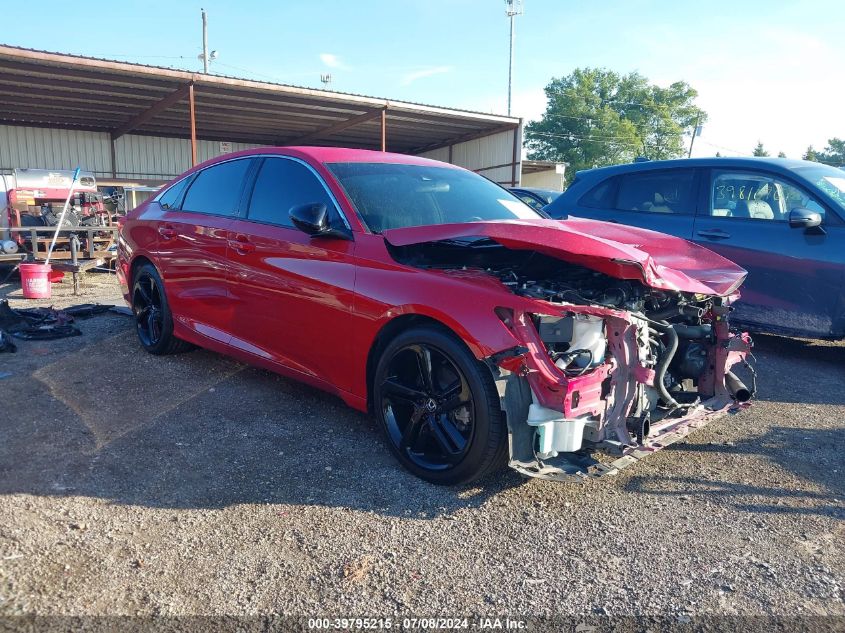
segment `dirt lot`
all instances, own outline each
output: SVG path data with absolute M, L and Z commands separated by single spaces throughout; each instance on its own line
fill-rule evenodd
M 845 345 L 762 336 L 756 338 L 761 394 L 752 410 L 719 421 L 617 476 L 577 486 L 525 480 L 508 471 L 470 488 L 438 488 L 411 477 L 389 456 L 372 419 L 317 391 L 204 351 L 160 359 L 141 352 L 128 317 L 112 314 L 79 322 L 84 336 L 57 341 L 19 344 L 19 353 L 0 355 L 0 396 L 0 614 L 297 614 L 301 615 L 660 614 L 679 617 L 713 614 L 845 614 Z M 54 304 L 120 301 L 112 277 L 89 274 L 78 299 L 57 288 Z M 25 304 L 16 285 L 0 289 L 17 307 Z

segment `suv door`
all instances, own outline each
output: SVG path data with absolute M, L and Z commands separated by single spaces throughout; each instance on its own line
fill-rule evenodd
M 349 328 L 355 282 L 354 242 L 335 201 L 318 175 L 302 161 L 291 157 L 265 157 L 257 170 L 248 200 L 246 217 L 235 220 L 229 231 L 230 256 L 232 267 L 230 286 L 238 328 L 230 344 L 250 355 L 253 360 L 264 361 L 292 369 L 302 375 L 349 390 L 348 370 L 352 337 Z M 309 236 L 293 226 L 288 213 L 293 206 L 311 203 L 326 204 L 334 225 L 349 233 L 350 239 Z
M 246 158 L 218 163 L 200 171 L 174 186 L 159 198 L 162 214 L 156 224 L 158 234 L 158 257 L 168 299 L 176 322 L 214 341 L 222 343 L 228 342 L 232 325 L 232 302 L 227 290 L 228 265 L 227 254 L 228 231 L 238 211 L 246 177 L 253 160 Z M 182 187 L 177 193 L 172 193 L 176 187 Z
M 764 171 L 737 169 L 715 169 L 710 172 L 709 205 L 696 219 L 694 241 L 721 254 L 748 270 L 749 275 L 741 290 L 741 299 L 735 306 L 733 321 L 767 331 L 816 337 L 834 335 L 835 313 L 845 274 L 845 253 L 841 248 L 845 235 L 841 220 L 806 189 L 783 177 Z M 789 227 L 789 212 L 796 208 L 808 208 L 823 215 L 823 227 L 807 229 Z
M 576 216 L 640 227 L 690 239 L 692 234 L 698 197 L 698 170 L 687 168 L 666 169 L 639 171 L 617 175 L 600 182 L 578 200 L 576 209 L 571 212 Z

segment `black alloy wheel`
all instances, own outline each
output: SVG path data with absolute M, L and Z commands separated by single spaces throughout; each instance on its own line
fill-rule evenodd
M 161 290 L 154 276 L 145 271 L 137 277 L 133 290 L 133 308 L 136 320 L 136 327 L 139 338 L 145 347 L 155 347 L 160 341 L 163 334 L 163 319 Z
M 491 375 L 488 369 L 476 360 L 461 342 L 447 332 L 436 328 L 421 328 L 403 333 L 389 345 L 382 355 L 375 377 L 374 405 L 393 451 L 404 465 L 420 477 L 436 483 L 465 483 L 484 474 L 501 461 L 505 435 L 503 421 Z
M 144 349 L 152 354 L 161 355 L 181 352 L 193 348 L 190 344 L 173 336 L 173 321 L 160 275 L 152 264 L 144 264 L 136 271 L 132 288 L 132 307 L 135 318 L 137 335 Z

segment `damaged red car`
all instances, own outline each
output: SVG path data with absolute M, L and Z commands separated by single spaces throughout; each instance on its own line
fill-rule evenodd
M 374 413 L 396 458 L 415 475 L 440 484 L 467 483 L 506 463 L 524 475 L 554 479 L 584 478 L 613 472 L 680 438 L 715 415 L 744 408 L 754 392 L 731 370 L 735 364 L 749 365 L 751 340 L 729 328 L 729 314 L 746 271 L 704 248 L 655 232 L 582 219 L 549 220 L 497 185 L 465 169 L 417 157 L 352 149 L 289 147 L 252 150 L 215 159 L 190 170 L 124 219 L 119 238 L 119 274 L 125 297 L 134 310 L 140 344 L 153 355 L 176 352 L 197 344 L 333 392 L 354 408 Z

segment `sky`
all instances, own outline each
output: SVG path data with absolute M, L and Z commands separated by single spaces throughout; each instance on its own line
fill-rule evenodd
M 320 74 L 332 74 L 332 90 L 501 114 L 506 113 L 509 29 L 504 0 L 294 0 L 110 1 L 91 0 L 74 3 L 40 0 L 36 3 L 3 2 L 3 24 L 0 42 L 12 45 L 201 71 L 201 6 L 208 11 L 210 48 L 219 52 L 210 69 L 213 73 L 321 88 Z M 517 17 L 513 114 L 529 120 L 539 118 L 545 108 L 544 85 L 578 67 L 603 67 L 622 73 L 637 71 L 659 86 L 685 80 L 699 92 L 697 103 L 710 117 L 696 141 L 693 156 L 749 155 L 759 140 L 773 156 L 780 151 L 798 159 L 810 144 L 821 150 L 829 137 L 845 138 L 845 0 L 711 0 L 707 2 L 656 0 L 524 0 L 524 14 Z

